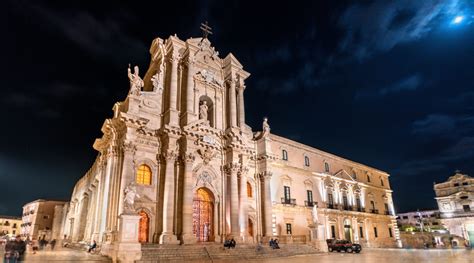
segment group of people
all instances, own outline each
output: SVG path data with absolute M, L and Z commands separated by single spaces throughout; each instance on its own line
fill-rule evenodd
M 26 244 L 27 243 L 22 240 L 20 235 L 17 235 L 15 239 L 13 240 L 8 241 L 5 246 L 4 262 L 7 263 L 15 263 L 23 260 L 24 254 L 26 250 Z
M 272 239 L 274 238 L 270 239 L 269 244 L 269 246 L 273 249 L 280 249 L 279 245 L 277 244 L 279 243 L 278 239 Z
M 35 255 L 38 250 L 44 250 L 47 246 L 49 244 L 51 248 L 51 250 L 53 250 L 55 249 L 56 241 L 57 243 L 56 239 L 54 239 L 50 241 L 46 240 L 44 237 L 39 240 L 33 240 L 29 242 Z
M 227 249 L 234 248 L 235 248 L 236 244 L 236 240 L 235 242 L 234 238 L 230 239 L 229 241 L 229 239 L 225 240 L 224 244 L 224 248 L 229 248 Z

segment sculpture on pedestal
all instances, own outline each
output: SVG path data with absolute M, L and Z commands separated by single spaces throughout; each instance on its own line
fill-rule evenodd
M 124 193 L 124 213 L 127 214 L 135 214 L 135 212 L 134 203 L 136 198 L 140 198 L 139 194 L 137 192 L 135 182 L 132 182 L 125 188 Z
M 130 82 L 130 89 L 129 94 L 136 95 L 140 95 L 140 92 L 143 86 L 144 86 L 144 82 L 143 81 L 139 75 L 139 70 L 138 66 L 135 66 L 134 68 L 134 72 L 132 75 L 131 71 L 130 66 L 129 64 L 128 71 L 128 75 Z
M 312 209 L 312 215 L 313 223 L 316 227 L 319 223 L 318 214 L 317 205 L 315 202 Z
M 208 114 L 208 109 L 207 102 L 205 101 L 203 101 L 199 108 L 199 119 L 206 120 L 207 120 Z

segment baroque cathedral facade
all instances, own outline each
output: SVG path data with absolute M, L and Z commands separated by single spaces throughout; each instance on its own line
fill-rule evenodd
M 330 238 L 348 239 L 368 247 L 395 247 L 399 239 L 388 173 L 339 157 L 271 133 L 269 123 L 264 119 L 261 131 L 254 132 L 245 122 L 244 92 L 246 88 L 245 81 L 250 75 L 231 53 L 222 59 L 206 37 L 183 40 L 171 35 L 167 40 L 156 38 L 150 48 L 151 62 L 142 79 L 136 67 L 128 70 L 130 89 L 126 99 L 113 105 L 113 116 L 105 120 L 102 127 L 103 136 L 95 140 L 93 147 L 99 153 L 91 168 L 75 185 L 71 199 L 64 207 L 60 219 L 56 219 L 60 229 L 58 235 L 74 242 L 95 240 L 104 245 L 116 243 L 120 227 L 120 216 L 127 208 L 127 192 L 133 191 L 132 212 L 140 216 L 138 238 L 140 243 L 185 244 L 200 242 L 222 242 L 231 236 L 240 242 L 252 243 L 278 236 L 281 243 L 312 243 Z

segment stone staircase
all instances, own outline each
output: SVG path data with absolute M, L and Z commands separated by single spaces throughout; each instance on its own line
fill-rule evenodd
M 280 249 L 272 249 L 265 245 L 262 250 L 257 251 L 255 245 L 238 245 L 233 249 L 224 249 L 221 244 L 209 244 L 203 245 L 199 244 L 193 245 L 164 245 L 148 244 L 142 246 L 142 258 L 137 263 L 175 262 L 193 261 L 194 262 L 219 262 L 235 260 L 244 261 L 265 258 L 286 257 L 298 255 L 317 254 L 322 253 L 310 245 L 300 244 L 280 244 Z

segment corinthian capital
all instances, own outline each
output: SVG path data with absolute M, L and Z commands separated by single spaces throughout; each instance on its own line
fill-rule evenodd
M 181 156 L 181 159 L 187 164 L 192 164 L 195 160 L 195 155 L 191 153 L 186 153 Z
M 168 149 L 168 150 L 165 151 L 162 155 L 163 158 L 167 161 L 175 161 L 178 157 L 179 156 L 177 151 Z
M 227 173 L 229 175 L 237 174 L 240 170 L 241 168 L 240 164 L 235 162 L 236 163 L 229 163 L 227 164 L 223 167 L 226 174 Z
M 270 180 L 273 174 L 271 171 L 264 171 L 262 172 L 261 172 L 257 174 L 260 179 L 262 182 L 266 180 Z

